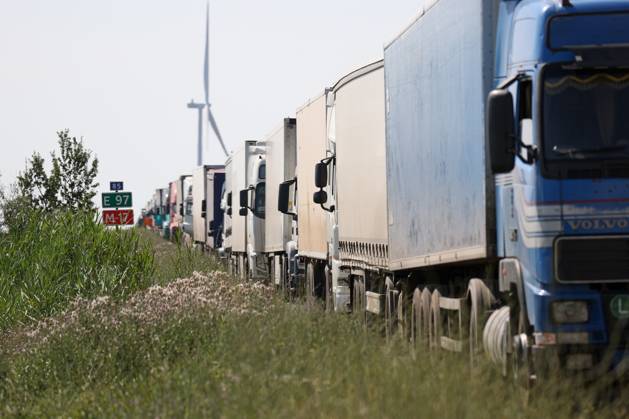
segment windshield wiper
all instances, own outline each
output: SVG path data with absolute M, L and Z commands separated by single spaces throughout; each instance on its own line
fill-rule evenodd
M 567 147 L 562 147 L 554 146 L 552 150 L 554 153 L 562 155 L 587 154 L 593 154 L 627 150 L 628 146 L 629 145 L 621 144 L 619 145 L 608 146 L 600 147 L 587 148 Z

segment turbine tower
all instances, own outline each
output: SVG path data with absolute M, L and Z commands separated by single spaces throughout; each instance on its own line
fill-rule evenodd
M 203 122 L 204 118 L 203 111 L 207 110 L 207 121 L 211 126 L 226 156 L 228 156 L 228 153 L 214 117 L 211 110 L 211 105 L 209 101 L 209 0 L 206 6 L 206 21 L 205 44 L 205 50 L 203 74 L 205 102 L 203 103 L 198 103 L 191 100 L 186 107 L 198 110 L 198 132 L 197 155 L 197 165 L 199 166 L 203 165 Z M 209 142 L 209 130 L 205 130 L 208 134 L 208 144 Z

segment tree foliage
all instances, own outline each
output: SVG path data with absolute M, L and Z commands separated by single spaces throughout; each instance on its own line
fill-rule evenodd
M 58 138 L 59 154 L 53 151 L 51 155 L 51 167 L 48 173 L 45 167 L 45 160 L 38 152 L 34 152 L 28 161 L 26 169 L 17 176 L 17 200 L 33 208 L 48 211 L 59 209 L 78 211 L 83 210 L 92 210 L 94 206 L 92 200 L 96 194 L 96 189 L 99 185 L 95 181 L 98 171 L 98 159 L 92 155 L 91 151 L 85 148 L 82 140 L 71 136 L 68 129 L 57 132 Z

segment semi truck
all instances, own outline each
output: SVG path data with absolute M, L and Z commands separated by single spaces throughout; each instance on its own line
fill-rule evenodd
M 184 223 L 191 224 L 191 217 L 185 219 L 186 211 L 186 202 L 190 202 L 190 211 L 191 209 L 191 189 L 190 191 L 191 183 L 191 175 L 181 175 L 173 181 L 169 183 L 169 194 L 170 216 L 170 237 L 173 238 L 178 234 L 184 234 Z
M 290 294 L 305 294 L 308 299 L 325 298 L 327 286 L 331 280 L 328 267 L 328 215 L 311 199 L 316 191 L 313 168 L 326 153 L 328 119 L 327 88 L 325 91 L 299 108 L 296 113 L 296 177 L 292 178 L 288 177 L 280 186 L 277 208 L 286 216 L 293 226 L 292 247 L 296 241 L 296 253 L 293 252 L 288 261 L 286 276 L 287 280 L 285 287 Z
M 205 250 L 216 250 L 221 247 L 222 241 L 223 220 L 224 216 L 220 206 L 225 179 L 225 166 L 221 165 L 205 165 L 199 167 L 193 172 L 192 179 L 192 223 L 193 227 L 192 234 L 193 242 Z
M 386 323 L 396 325 L 419 345 L 469 353 L 473 359 L 483 348 L 490 358 L 528 387 L 557 367 L 596 374 L 623 367 L 629 330 L 629 116 L 629 2 L 605 0 L 438 0 L 430 3 L 410 26 L 385 47 L 386 190 L 388 246 L 384 249 L 389 268 L 364 273 L 366 311 L 384 311 Z M 378 195 L 365 193 L 362 202 L 379 199 Z
M 192 241 L 193 231 L 193 192 L 192 175 L 182 176 L 182 190 L 184 194 L 184 197 L 182 205 L 183 226 L 184 238 L 188 241 Z
M 236 273 L 243 279 L 262 279 L 268 277 L 268 269 L 264 253 L 265 184 L 266 168 L 264 156 L 265 148 L 262 142 L 254 141 L 245 141 L 243 145 L 234 152 L 228 162 L 231 179 L 232 194 L 238 193 L 239 212 L 231 216 L 231 259 Z
M 387 233 L 385 138 L 384 66 L 382 60 L 361 68 L 340 79 L 327 93 L 328 122 L 326 150 L 315 167 L 315 186 L 320 189 L 313 194 L 313 202 L 320 206 L 319 210 L 327 213 L 327 235 L 328 262 L 326 268 L 325 294 L 326 306 L 342 312 L 351 310 L 352 304 L 351 292 L 356 292 L 356 297 L 363 294 L 360 290 L 369 271 L 378 276 L 388 268 L 386 255 Z M 361 298 L 354 298 L 357 312 L 360 304 Z
M 222 192 L 220 204 L 220 208 L 223 215 L 223 224 L 221 245 L 218 250 L 218 254 L 220 258 L 226 261 L 227 269 L 230 274 L 235 274 L 235 265 L 232 259 L 232 239 L 233 217 L 233 197 L 234 195 L 232 189 L 232 167 L 233 153 L 227 159 L 225 165 L 225 179 Z
M 285 118 L 280 125 L 264 138 L 266 175 L 265 182 L 264 242 L 264 253 L 267 258 L 267 264 L 269 268 L 269 276 L 272 283 L 277 287 L 285 286 L 286 284 L 290 261 L 294 261 L 297 250 L 297 244 L 295 240 L 296 228 L 292 219 L 286 216 L 278 210 L 280 186 L 286 180 L 295 178 L 297 150 L 296 139 L 296 120 L 292 118 Z

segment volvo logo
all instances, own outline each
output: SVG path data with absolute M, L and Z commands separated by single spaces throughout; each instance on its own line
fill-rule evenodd
M 611 218 L 607 219 L 587 219 L 567 220 L 565 224 L 569 229 L 576 230 L 608 230 L 625 229 L 629 228 L 629 218 Z

